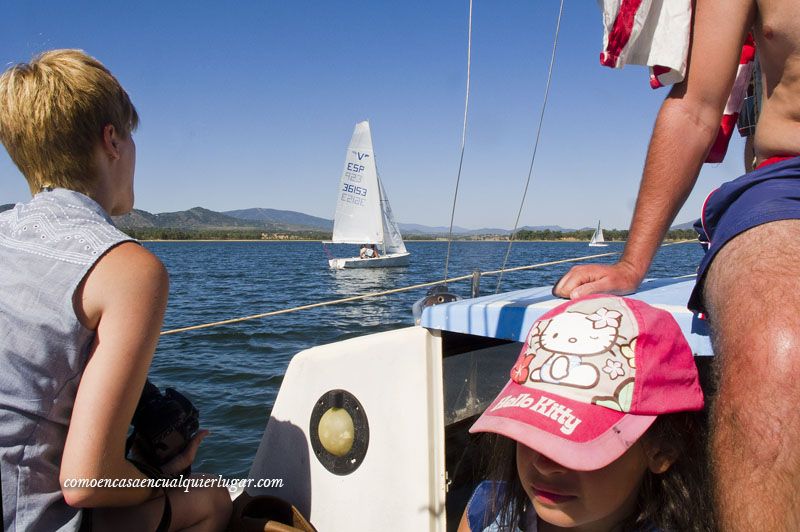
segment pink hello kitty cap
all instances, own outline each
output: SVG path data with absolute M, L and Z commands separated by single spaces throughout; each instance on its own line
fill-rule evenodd
M 600 469 L 614 461 L 639 439 L 660 414 L 701 410 L 704 404 L 696 367 L 691 350 L 679 326 L 670 314 L 638 300 L 606 295 L 593 295 L 567 302 L 548 312 L 533 324 L 506 386 L 471 428 L 469 432 L 493 432 L 516 440 L 570 469 L 585 471 Z

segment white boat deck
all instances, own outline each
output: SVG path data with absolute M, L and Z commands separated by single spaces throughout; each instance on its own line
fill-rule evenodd
M 565 301 L 551 296 L 551 285 L 503 293 L 428 307 L 423 312 L 420 324 L 426 328 L 522 342 L 534 321 L 546 312 Z M 695 276 L 687 277 L 645 280 L 637 293 L 630 296 L 670 312 L 679 324 L 696 356 L 713 356 L 707 323 L 685 307 L 695 281 Z

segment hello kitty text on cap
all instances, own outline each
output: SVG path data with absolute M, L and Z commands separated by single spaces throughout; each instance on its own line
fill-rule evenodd
M 544 315 L 533 324 L 517 360 L 511 371 L 511 379 L 493 402 L 471 428 L 469 432 L 494 432 L 513 439 L 547 456 L 563 466 L 576 470 L 596 470 L 608 465 L 622 455 L 652 424 L 657 415 L 683 411 L 695 411 L 703 408 L 703 396 L 691 350 L 678 324 L 668 312 L 634 299 L 604 295 L 592 295 L 562 304 Z

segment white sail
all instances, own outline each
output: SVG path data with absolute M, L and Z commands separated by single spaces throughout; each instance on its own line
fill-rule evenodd
M 378 183 L 381 200 L 381 204 L 384 244 L 384 254 L 406 253 L 407 251 L 397 224 L 393 216 L 390 204 L 381 180 L 378 175 Z
M 597 229 L 594 232 L 591 238 L 589 245 L 598 247 L 607 245 L 604 239 L 603 231 L 600 225 L 600 221 L 598 221 Z
M 332 239 L 334 243 L 371 244 L 384 244 L 384 231 L 380 191 L 372 146 L 372 141 L 368 121 L 363 121 L 356 125 L 346 153 L 346 158 L 339 186 Z
M 358 268 L 377 268 L 399 266 L 406 266 L 409 260 L 409 256 L 393 214 L 384 188 L 377 171 L 370 130 L 368 121 L 363 121 L 356 125 L 346 153 L 345 163 L 339 186 L 332 239 L 333 243 L 372 244 L 378 246 L 378 255 L 371 257 L 361 256 L 346 258 L 329 257 L 329 266 L 333 269 Z
M 393 217 L 388 198 L 378 175 L 372 144 L 370 129 L 367 120 L 356 124 L 346 155 L 345 165 L 341 176 L 335 215 L 332 241 L 336 243 L 375 244 L 380 245 L 382 254 L 406 253 L 406 249 L 396 222 Z

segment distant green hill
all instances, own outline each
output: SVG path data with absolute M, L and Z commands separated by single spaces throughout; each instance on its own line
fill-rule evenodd
M 185 211 L 155 214 L 136 209 L 126 215 L 114 217 L 114 222 L 118 227 L 136 238 L 144 240 L 151 239 L 288 239 L 293 238 L 322 239 L 330 239 L 330 231 L 323 231 L 307 225 L 287 222 L 279 217 L 273 217 L 269 220 L 243 219 L 200 207 L 196 207 Z M 297 215 L 308 216 L 290 211 L 283 211 Z
M 131 213 L 115 218 L 115 222 L 120 227 L 132 228 L 143 227 L 177 228 L 184 229 L 243 229 L 264 228 L 263 224 L 245 221 L 200 207 L 197 207 L 184 211 L 156 214 L 152 214 L 145 211 L 135 210 Z
M 294 211 L 281 210 L 265 208 L 251 208 L 248 209 L 225 211 L 222 214 L 242 220 L 280 225 L 291 225 L 313 229 L 327 231 L 332 231 L 333 225 L 332 220 L 317 217 Z

